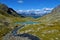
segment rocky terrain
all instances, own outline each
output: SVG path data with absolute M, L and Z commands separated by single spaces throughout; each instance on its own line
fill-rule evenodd
M 26 17 L 26 18 L 23 16 L 17 13 L 16 11 L 9 7 L 4 4 L 1 4 L 0 2 L 0 40 L 32 40 L 27 37 L 22 37 L 25 35 L 24 33 L 27 33 L 29 36 L 29 34 L 33 35 L 37 37 L 41 40 L 60 40 L 60 5 L 59 5 L 52 10 L 52 12 L 39 18 L 35 19 L 31 17 Z M 21 37 L 15 36 L 13 36 L 10 32 L 17 27 L 16 26 L 16 25 L 19 26 L 21 26 L 21 24 L 15 24 L 17 22 L 28 22 L 26 21 L 30 21 L 35 22 L 32 24 L 27 24 L 22 28 L 17 31 L 18 34 L 22 34 L 23 36 Z M 40 22 L 38 24 L 34 24 L 36 22 Z M 32 36 L 32 38 L 33 38 L 33 37 Z

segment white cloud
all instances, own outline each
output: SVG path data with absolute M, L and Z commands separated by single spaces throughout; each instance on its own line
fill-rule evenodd
M 53 9 L 54 8 L 43 8 L 44 11 L 49 11 Z
M 23 3 L 23 0 L 19 0 L 18 3 Z
M 22 10 L 17 10 L 18 13 L 24 11 Z

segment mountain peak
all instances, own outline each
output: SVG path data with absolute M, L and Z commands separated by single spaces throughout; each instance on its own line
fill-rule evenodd
M 60 8 L 60 5 L 58 5 L 57 8 Z
M 60 5 L 56 6 L 52 11 L 52 13 L 55 13 L 60 12 Z
M 4 4 L 0 3 L 0 9 L 6 11 L 8 10 L 8 6 L 7 6 Z
M 0 8 L 1 14 L 6 15 L 18 17 L 25 17 L 19 14 L 13 9 L 9 7 L 4 4 L 0 3 Z M 5 13 L 2 13 L 3 12 Z

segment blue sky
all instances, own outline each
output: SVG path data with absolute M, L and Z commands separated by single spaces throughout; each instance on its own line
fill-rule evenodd
M 16 10 L 25 10 L 36 9 L 49 8 L 53 8 L 58 5 L 60 4 L 60 0 L 0 0 L 0 2 L 5 4 L 10 7 Z

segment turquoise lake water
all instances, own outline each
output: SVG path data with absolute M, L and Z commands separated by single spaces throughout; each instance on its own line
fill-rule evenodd
M 17 22 L 14 24 L 39 24 L 39 22 L 37 22 L 28 21 L 24 22 Z

